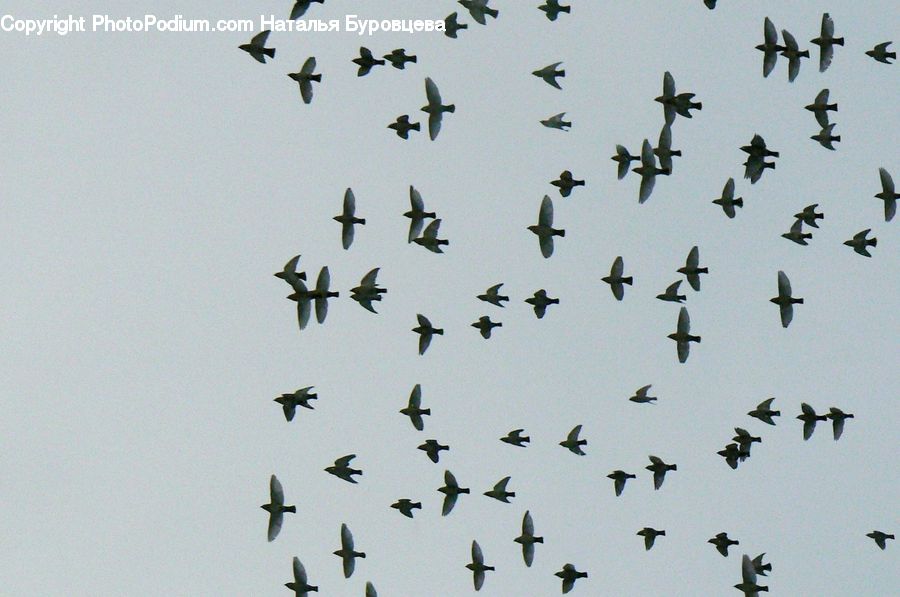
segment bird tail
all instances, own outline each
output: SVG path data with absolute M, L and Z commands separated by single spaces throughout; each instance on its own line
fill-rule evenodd
M 465 494 L 469 494 L 470 492 L 470 488 L 458 488 L 458 493 Z
M 804 304 L 804 299 L 802 298 L 792 299 L 792 303 L 797 304 Z
M 496 9 L 492 9 L 486 8 L 485 7 L 484 12 L 494 18 L 498 18 L 499 11 Z
M 559 231 L 555 231 L 555 235 L 562 237 L 565 237 L 565 230 L 557 230 Z
M 434 329 L 432 333 L 435 334 L 439 335 L 443 335 L 444 334 L 444 330 L 439 328 L 438 329 Z
M 408 57 L 408 62 L 417 63 L 417 56 L 413 55 L 413 56 Z
M 454 113 L 455 111 L 455 104 L 452 104 L 445 107 L 445 111 L 450 113 Z
M 701 337 L 699 336 L 693 336 L 692 338 L 695 342 L 700 343 L 701 343 Z M 671 469 L 674 470 L 678 470 L 676 469 Z
M 559 299 L 550 299 L 549 301 L 548 299 L 548 304 L 558 304 L 560 303 Z
M 895 52 L 890 52 L 885 54 L 885 57 L 888 58 L 892 59 L 896 59 L 897 55 L 897 53 Z
M 799 58 L 800 57 L 807 57 L 807 59 L 810 55 L 808 50 L 805 50 L 798 53 Z
M 544 538 L 542 537 L 535 537 L 534 540 L 535 543 L 544 543 Z
M 296 513 L 296 506 L 286 506 L 288 507 L 284 507 L 283 510 L 285 512 Z
M 699 273 L 708 273 L 708 267 L 704 267 L 702 268 L 698 268 L 697 271 Z
M 274 58 L 275 54 L 275 48 L 263 48 L 262 51 L 263 53 L 271 58 Z
M 741 207 L 743 206 L 743 200 L 742 198 L 738 198 L 738 199 L 733 200 L 733 204 L 738 206 Z
M 877 246 L 877 238 L 867 239 L 866 244 L 867 246 L 871 246 L 873 247 Z
M 322 79 L 322 75 L 320 74 L 316 74 L 318 75 L 311 75 L 310 78 L 311 81 L 320 82 L 321 82 Z
M 449 240 L 447 239 L 438 239 L 437 241 L 437 245 L 449 245 Z
M 560 70 L 555 73 L 557 76 L 564 77 L 566 76 L 566 73 L 564 69 L 562 70 Z
M 631 277 L 622 278 L 622 283 L 624 284 L 633 285 L 633 277 L 629 276 Z
M 838 136 L 834 136 L 832 137 L 832 141 L 836 142 L 840 142 L 841 141 L 841 137 L 839 134 Z
M 429 409 L 425 409 L 421 411 L 421 414 L 424 415 L 431 415 L 431 412 L 430 407 Z
M 842 37 L 840 38 L 834 38 L 831 42 L 836 45 L 844 46 L 844 38 Z
M 420 123 L 416 123 L 410 127 L 411 130 L 419 131 L 421 130 L 421 126 Z
M 702 102 L 697 102 L 692 105 L 692 106 L 699 110 L 702 110 Z
M 365 218 L 360 218 L 358 222 L 361 225 L 365 225 L 366 221 Z

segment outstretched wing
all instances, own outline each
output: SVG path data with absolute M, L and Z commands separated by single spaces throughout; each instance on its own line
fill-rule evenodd
M 262 48 L 265 46 L 266 42 L 271 30 L 265 30 L 252 37 L 250 43 L 252 45 Z
M 270 479 L 270 500 L 272 504 L 283 505 L 284 501 L 284 497 L 282 485 L 275 475 L 273 474 Z
M 685 306 L 680 309 L 677 325 L 677 330 L 678 334 L 686 335 L 690 333 L 690 319 L 689 314 Z
M 554 213 L 552 201 L 548 195 L 545 195 L 542 201 L 539 212 L 538 223 L 539 226 L 544 226 L 551 227 L 553 224 L 553 213 Z

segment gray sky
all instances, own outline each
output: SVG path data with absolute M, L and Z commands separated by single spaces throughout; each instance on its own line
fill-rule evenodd
M 900 15 L 893 1 L 804 3 L 721 1 L 713 12 L 697 1 L 604 3 L 571 0 L 572 13 L 551 24 L 532 2 L 493 1 L 501 16 L 480 27 L 454 1 L 328 2 L 310 9 L 310 18 L 442 18 L 455 9 L 469 26 L 455 41 L 438 34 L 272 33 L 276 58 L 263 66 L 236 48 L 253 33 L 75 33 L 65 36 L 0 33 L 6 65 L 0 87 L 4 214 L 0 221 L 4 284 L 0 512 L 4 595 L 281 595 L 298 555 L 323 595 L 362 595 L 366 579 L 387 596 L 470 595 L 469 544 L 476 538 L 493 566 L 481 594 L 498 596 L 558 594 L 556 572 L 568 561 L 591 575 L 576 585 L 573 595 L 737 595 L 741 554 L 766 552 L 774 568 L 767 581 L 772 595 L 891 595 L 900 582 L 896 543 L 881 553 L 865 533 L 899 531 L 896 387 L 898 256 L 894 223 L 884 223 L 877 167 L 900 177 L 896 147 L 898 67 L 878 64 L 862 53 L 877 43 L 900 38 Z M 655 143 L 664 118 L 656 98 L 666 69 L 704 108 L 673 126 L 674 147 L 684 152 L 644 206 L 637 203 L 638 176 L 617 181 L 610 157 L 619 142 L 636 154 L 644 137 Z M 148 2 L 130 12 L 121 3 L 97 2 L 75 13 L 219 19 L 288 15 L 289 1 L 202 3 Z M 287 285 L 271 275 L 296 252 L 311 278 L 326 264 L 338 291 L 325 324 L 299 332 Z M 679 307 L 657 300 L 694 244 L 709 271 L 698 294 L 682 283 L 695 332 L 704 338 L 682 366 L 671 342 Z M 421 119 L 426 75 L 456 107 L 435 143 L 416 133 L 405 143 L 384 127 L 402 113 Z M 812 52 L 791 85 L 783 58 L 767 80 L 761 74 L 762 21 L 766 15 Z M 452 243 L 441 256 L 405 242 L 410 183 L 443 219 L 441 233 Z M 807 139 L 820 128 L 805 107 L 824 86 L 839 105 L 836 153 Z M 547 261 L 530 232 L 543 194 L 551 194 L 565 235 Z M 838 443 L 827 424 L 802 441 L 799 402 L 855 413 Z M 268 477 L 275 472 L 296 509 L 273 544 L 265 540 Z M 743 146 L 757 132 L 782 156 L 755 186 L 742 179 Z M 380 66 L 361 79 L 351 61 L 362 44 L 379 56 L 401 46 L 419 58 L 404 71 Z M 846 40 L 827 73 L 818 74 L 815 38 L 826 10 Z M 807 248 L 782 240 L 797 210 L 817 202 L 826 215 Z M 366 222 L 350 251 L 342 251 L 336 216 L 348 185 Z M 388 293 L 373 316 L 346 298 L 361 276 L 375 266 Z M 764 439 L 736 472 L 717 455 L 737 425 Z M 782 329 L 774 304 L 777 270 L 786 271 L 801 304 L 789 329 Z M 545 540 L 529 570 L 513 540 L 527 508 Z M 288 424 L 272 398 L 310 384 L 320 400 Z M 338 557 L 340 523 L 347 522 L 367 559 L 344 581 Z M 311 105 L 303 105 L 290 73 L 313 55 L 323 76 Z M 443 519 L 437 491 L 447 467 L 472 491 Z M 416 382 L 433 413 L 420 433 L 399 413 Z M 620 304 L 601 280 L 618 254 L 635 281 Z M 75 11 L 66 4 L 11 1 L 2 10 L 21 19 Z M 352 452 L 365 475 L 355 487 L 322 472 L 335 458 Z M 746 205 L 732 221 L 711 203 L 731 176 Z M 422 358 L 416 354 L 415 313 L 446 329 Z M 541 287 L 562 300 L 539 322 L 523 300 Z M 679 464 L 660 491 L 653 491 L 647 454 Z M 566 73 L 560 92 L 530 75 L 531 71 L 562 59 Z M 770 428 L 744 414 L 771 395 L 783 416 Z M 866 227 L 879 239 L 870 260 L 841 243 Z M 588 183 L 563 200 L 549 183 L 566 168 Z M 578 458 L 556 445 L 580 422 L 588 456 Z M 508 506 L 480 495 L 507 474 L 516 497 Z M 513 300 L 502 310 L 474 296 L 499 281 Z M 415 447 L 430 437 L 452 446 L 436 466 Z M 705 541 L 722 530 L 741 542 L 725 560 Z M 618 468 L 639 474 L 618 499 L 606 474 Z M 575 124 L 569 133 L 545 129 L 537 121 L 564 110 Z M 468 324 L 487 314 L 504 324 L 487 342 Z M 400 496 L 423 502 L 413 521 L 388 507 Z M 635 533 L 645 525 L 668 531 L 648 553 Z M 523 426 L 533 442 L 522 451 L 497 440 Z M 649 382 L 659 405 L 635 405 L 626 398 Z

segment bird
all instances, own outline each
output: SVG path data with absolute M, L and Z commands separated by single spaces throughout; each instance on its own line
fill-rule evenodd
M 886 41 L 878 44 L 872 49 L 865 52 L 865 54 L 877 61 L 886 64 L 891 64 L 890 60 L 893 59 L 895 60 L 897 56 L 896 52 L 892 52 L 888 51 L 888 47 L 893 43 L 890 41 Z
M 587 440 L 579 439 L 579 435 L 582 429 L 582 425 L 580 424 L 574 427 L 568 434 L 566 439 L 558 444 L 563 447 L 564 447 L 574 454 L 579 455 L 586 455 L 581 446 L 587 445 Z
M 420 234 L 426 218 L 436 219 L 436 212 L 429 212 L 425 210 L 424 202 L 420 193 L 411 184 L 409 188 L 410 210 L 402 215 L 410 219 L 410 223 L 408 237 L 408 243 L 412 243 Z
M 644 538 L 645 551 L 649 551 L 653 547 L 657 536 L 665 536 L 666 534 L 665 530 L 657 530 L 649 527 L 645 527 L 636 533 Z
M 355 550 L 353 537 L 351 531 L 345 523 L 341 524 L 341 549 L 332 552 L 342 559 L 343 574 L 345 578 L 350 578 L 354 571 L 356 558 L 365 558 L 367 554 Z
M 734 198 L 735 186 L 734 179 L 730 177 L 723 188 L 721 197 L 713 200 L 712 203 L 720 205 L 728 218 L 734 218 L 736 214 L 735 207 L 742 208 L 743 206 L 743 197 Z
M 663 94 L 653 99 L 662 104 L 664 109 L 664 116 L 665 124 L 670 125 L 674 122 L 676 113 L 687 118 L 692 118 L 691 109 L 702 110 L 702 102 L 693 102 L 694 93 L 686 93 L 676 94 L 676 89 L 674 79 L 670 72 L 665 71 L 663 81 Z
M 742 451 L 737 443 L 732 442 L 726 445 L 724 449 L 717 452 L 717 454 L 723 457 L 728 465 L 733 469 L 737 469 L 739 462 L 750 455 L 748 451 Z
M 823 129 L 828 127 L 829 123 L 828 111 L 838 111 L 838 103 L 828 103 L 830 90 L 826 87 L 818 93 L 813 102 L 805 107 L 806 110 L 813 112 L 816 120 Z
M 636 475 L 627 473 L 621 470 L 616 470 L 606 476 L 614 481 L 615 494 L 617 497 L 621 495 L 625 487 L 625 485 L 628 479 L 635 479 Z
M 400 513 L 409 518 L 413 518 L 413 510 L 422 508 L 421 502 L 413 502 L 407 498 L 401 498 L 391 505 L 391 508 L 398 510 Z
M 488 339 L 491 337 L 492 329 L 496 327 L 502 327 L 502 322 L 492 322 L 489 316 L 481 316 L 477 321 L 471 324 L 471 326 L 479 330 L 481 335 L 484 339 Z
M 833 432 L 833 437 L 835 441 L 839 440 L 842 435 L 846 419 L 854 418 L 854 414 L 847 413 L 836 407 L 831 407 L 828 414 L 825 417 L 832 420 Z
M 690 334 L 690 318 L 686 307 L 682 307 L 678 318 L 676 332 L 668 335 L 667 337 L 677 342 L 677 354 L 680 363 L 685 363 L 689 356 L 690 346 L 690 342 L 700 343 L 702 337 Z
M 470 494 L 470 489 L 459 486 L 455 477 L 449 470 L 445 470 L 444 479 L 445 485 L 439 488 L 438 491 L 444 494 L 442 510 L 442 516 L 447 516 L 453 509 L 460 494 Z
M 762 158 L 751 156 L 743 164 L 745 167 L 745 171 L 744 178 L 750 180 L 751 184 L 754 184 L 760 180 L 766 169 L 775 169 L 776 165 L 774 162 L 767 162 Z
M 445 18 L 444 22 L 445 24 L 445 28 L 444 32 L 446 36 L 456 40 L 458 31 L 463 30 L 468 28 L 468 24 L 460 24 L 458 21 L 458 12 L 453 12 Z
M 436 139 L 441 129 L 442 120 L 444 112 L 451 113 L 455 113 L 455 104 L 444 105 L 438 88 L 431 78 L 426 77 L 425 82 L 426 96 L 428 103 L 420 109 L 429 114 L 429 135 L 432 142 Z
M 390 53 L 382 57 L 391 63 L 392 66 L 397 69 L 404 70 L 407 63 L 417 63 L 417 56 L 413 55 L 406 55 L 405 49 L 401 48 L 399 49 L 395 49 Z
M 803 220 L 797 219 L 792 225 L 787 233 L 782 234 L 781 236 L 800 245 L 806 246 L 808 245 L 807 240 L 812 238 L 812 234 L 802 232 Z
M 542 319 L 546 313 L 546 309 L 549 305 L 556 304 L 560 302 L 558 298 L 549 297 L 545 289 L 537 290 L 532 297 L 525 299 L 525 302 L 532 305 L 536 316 L 538 319 Z
M 739 545 L 739 541 L 730 539 L 726 532 L 720 532 L 706 542 L 714 545 L 719 553 L 724 557 L 728 557 L 728 548 L 732 545 Z
M 354 224 L 365 225 L 366 221 L 364 218 L 359 218 L 355 216 L 355 211 L 356 207 L 355 196 L 351 188 L 347 188 L 344 195 L 342 213 L 332 219 L 342 224 L 342 245 L 345 250 L 348 250 L 352 244 L 354 239 Z
M 753 562 L 745 553 L 742 558 L 742 582 L 733 586 L 745 593 L 745 597 L 758 597 L 758 592 L 768 592 L 768 587 L 756 584 L 757 576 Z
M 503 442 L 518 447 L 527 447 L 524 445 L 530 442 L 530 437 L 522 435 L 524 429 L 516 429 L 511 431 L 505 436 L 499 439 Z
M 279 397 L 273 400 L 282 405 L 285 418 L 289 423 L 294 418 L 296 407 L 301 406 L 308 409 L 313 410 L 313 406 L 309 404 L 309 400 L 317 399 L 317 394 L 309 392 L 315 386 L 310 386 L 296 390 L 293 394 L 283 394 Z
M 781 51 L 781 55 L 789 59 L 788 74 L 788 78 L 789 82 L 793 82 L 799 73 L 802 57 L 809 58 L 810 55 L 808 50 L 800 50 L 798 44 L 792 34 L 783 29 L 782 36 L 785 43 L 785 48 Z
M 793 304 L 803 304 L 804 298 L 796 298 L 792 296 L 791 283 L 787 276 L 784 272 L 779 270 L 777 277 L 778 295 L 769 301 L 779 306 L 781 321 L 783 328 L 787 328 L 791 323 L 793 316 Z
M 296 513 L 296 506 L 292 505 L 285 505 L 283 488 L 277 477 L 273 474 L 270 478 L 270 502 L 260 507 L 269 513 L 267 536 L 269 542 L 274 541 L 281 529 L 283 521 L 283 515 L 285 512 Z
M 482 551 L 477 541 L 473 540 L 471 548 L 471 552 L 472 562 L 464 566 L 473 572 L 473 581 L 475 590 L 478 591 L 482 588 L 485 578 L 485 571 L 495 571 L 494 566 L 485 565 Z
M 767 77 L 775 67 L 777 61 L 778 53 L 785 50 L 785 46 L 778 44 L 778 35 L 777 30 L 770 19 L 767 16 L 764 21 L 764 43 L 754 47 L 764 53 L 763 70 L 764 77 Z
M 646 466 L 645 469 L 653 472 L 654 489 L 659 490 L 663 484 L 667 471 L 677 471 L 677 464 L 666 464 L 663 460 L 656 456 L 650 455 L 649 458 L 651 464 Z
M 313 74 L 316 67 L 316 61 L 315 57 L 310 57 L 305 61 L 300 70 L 296 73 L 289 73 L 287 76 L 299 83 L 301 96 L 305 104 L 310 104 L 313 97 L 313 93 L 312 82 L 321 82 L 322 78 L 322 74 Z
M 537 225 L 531 225 L 526 228 L 538 236 L 540 248 L 542 254 L 544 258 L 548 258 L 553 254 L 554 248 L 553 236 L 565 237 L 565 229 L 557 229 L 553 228 L 553 204 L 549 196 L 545 194 L 540 207 Z
M 768 576 L 765 574 L 773 569 L 771 563 L 763 564 L 762 560 L 766 553 L 762 553 L 757 556 L 751 560 L 755 573 L 762 576 Z
M 770 425 L 775 425 L 773 418 L 781 415 L 780 411 L 771 410 L 771 406 L 775 398 L 774 398 L 769 398 L 763 401 L 753 410 L 747 413 L 750 416 Z
M 561 62 L 554 63 L 532 72 L 533 75 L 541 79 L 548 84 L 558 89 L 562 89 L 557 80 L 558 78 L 565 77 L 565 70 L 557 68 L 563 63 Z
M 368 74 L 374 66 L 381 65 L 385 65 L 385 60 L 375 59 L 371 51 L 365 47 L 359 47 L 360 56 L 352 60 L 353 63 L 359 66 L 357 73 L 358 78 Z
M 274 276 L 283 280 L 293 287 L 295 280 L 307 280 L 306 272 L 297 272 L 296 269 L 301 255 L 298 254 L 290 259 L 283 267 L 282 271 L 276 272 Z
M 653 384 L 648 384 L 636 390 L 634 395 L 629 398 L 630 401 L 637 403 L 654 403 L 658 397 L 652 396 L 648 396 L 648 392 L 652 385 Z
M 779 152 L 769 149 L 763 137 L 755 133 L 749 145 L 742 146 L 740 149 L 752 157 L 757 157 L 761 158 L 768 157 L 778 158 L 781 154 Z
M 324 4 L 324 0 L 296 0 L 290 14 L 290 19 L 293 20 L 298 19 L 303 16 L 313 3 Z
M 824 213 L 817 213 L 816 210 L 819 204 L 811 204 L 811 205 L 804 207 L 802 211 L 794 215 L 795 218 L 803 221 L 803 223 L 812 227 L 818 228 L 817 220 L 824 219 Z
M 667 287 L 664 293 L 658 295 L 655 297 L 661 301 L 683 303 L 686 299 L 686 295 L 679 295 L 678 292 L 682 280 L 678 280 Z
M 459 4 L 468 9 L 470 14 L 475 21 L 482 25 L 486 25 L 486 20 L 485 15 L 488 15 L 495 19 L 498 17 L 499 11 L 488 6 L 490 0 L 459 0 Z
M 248 53 L 256 60 L 261 63 L 266 63 L 266 56 L 273 59 L 275 55 L 275 48 L 266 48 L 265 45 L 271 30 L 265 30 L 252 37 L 249 43 L 238 46 L 238 48 Z
M 736 435 L 732 439 L 739 446 L 741 453 L 741 461 L 745 460 L 750 454 L 751 447 L 753 443 L 761 443 L 761 437 L 753 436 L 746 430 L 736 426 L 734 429 Z
M 405 114 L 400 116 L 393 122 L 386 127 L 393 130 L 394 130 L 398 136 L 405 140 L 408 139 L 410 131 L 421 131 L 421 127 L 420 122 L 410 123 L 410 116 Z
M 293 285 L 295 292 L 288 296 L 289 299 L 294 300 L 298 303 L 298 323 L 301 330 L 305 329 L 310 316 L 311 300 L 315 303 L 316 316 L 318 323 L 323 323 L 327 317 L 328 299 L 339 297 L 339 292 L 329 290 L 330 286 L 330 275 L 327 265 L 320 270 L 314 290 L 309 291 L 303 281 L 298 278 Z
M 293 572 L 294 580 L 285 584 L 284 586 L 295 592 L 295 597 L 307 597 L 309 592 L 318 592 L 318 587 L 309 584 L 307 574 L 305 569 L 299 558 L 293 556 Z
M 566 563 L 561 570 L 553 574 L 562 580 L 562 593 L 565 594 L 571 591 L 577 579 L 582 578 L 588 578 L 588 572 L 581 572 L 576 569 L 574 565 L 570 563 Z
M 364 473 L 360 470 L 351 468 L 350 463 L 356 456 L 355 454 L 351 454 L 339 458 L 335 460 L 333 465 L 325 468 L 324 470 L 329 473 L 348 482 L 355 484 L 359 482 L 354 477 L 354 475 L 361 475 Z
M 657 147 L 653 149 L 653 153 L 659 158 L 660 168 L 667 170 L 671 173 L 673 166 L 672 156 L 680 157 L 682 154 L 681 150 L 671 150 L 672 140 L 671 125 L 664 124 L 660 133 Z
M 900 196 L 896 191 L 892 177 L 882 166 L 879 170 L 879 174 L 882 187 L 882 191 L 874 196 L 884 201 L 884 213 L 885 221 L 888 222 L 892 220 L 896 212 L 896 203 Z
M 373 313 L 377 313 L 372 305 L 372 301 L 381 301 L 381 295 L 388 291 L 383 288 L 379 288 L 376 279 L 380 268 L 374 268 L 365 275 L 361 280 L 359 285 L 351 289 L 351 298 L 356 301 L 364 308 Z
M 886 540 L 890 539 L 891 540 L 895 540 L 895 535 L 886 533 L 878 530 L 875 530 L 871 532 L 866 534 L 866 536 L 872 538 L 881 550 L 886 550 Z
M 631 170 L 640 175 L 641 179 L 639 194 L 639 203 L 643 204 L 648 199 L 654 188 L 656 176 L 660 174 L 666 175 L 670 174 L 670 170 L 656 167 L 656 159 L 652 147 L 647 139 L 644 139 L 642 146 L 641 157 L 641 165 Z
M 566 132 L 572 126 L 572 122 L 564 119 L 566 112 L 562 112 L 540 121 L 545 127 L 558 129 Z
M 438 238 L 439 230 L 442 220 L 440 219 L 434 219 L 424 230 L 421 236 L 413 239 L 413 242 L 421 246 L 434 253 L 443 254 L 441 247 L 449 245 L 449 240 Z
M 613 295 L 618 301 L 622 301 L 624 297 L 624 284 L 633 285 L 633 276 L 623 277 L 624 269 L 623 260 L 621 256 L 617 256 L 614 261 L 611 267 L 610 274 L 600 279 L 610 285 Z
M 834 24 L 833 20 L 828 13 L 824 13 L 822 17 L 820 33 L 819 37 L 811 40 L 811 43 L 818 45 L 820 49 L 819 72 L 825 72 L 832 62 L 835 45 L 844 46 L 844 37 L 834 38 Z
M 503 301 L 509 301 L 509 296 L 504 296 L 499 294 L 499 290 L 503 286 L 503 282 L 487 288 L 484 294 L 477 295 L 477 298 L 482 301 L 492 304 L 499 307 L 504 307 Z
M 552 185 L 558 187 L 561 197 L 569 197 L 573 189 L 578 186 L 585 186 L 585 181 L 574 179 L 573 175 L 570 170 L 565 170 L 560 174 L 558 179 L 550 182 Z
M 417 314 L 418 326 L 411 330 L 419 335 L 419 355 L 424 355 L 430 344 L 433 335 L 443 335 L 445 331 L 441 328 L 435 328 L 427 318 L 421 314 Z
M 818 415 L 810 405 L 804 402 L 801 406 L 802 413 L 795 418 L 803 421 L 803 439 L 808 441 L 813 434 L 818 421 L 824 421 L 828 418 L 824 415 Z
M 509 498 L 515 497 L 515 492 L 510 492 L 506 490 L 510 477 L 508 476 L 503 478 L 494 485 L 492 489 L 484 493 L 484 495 L 505 503 L 510 503 Z
M 402 414 L 406 415 L 410 420 L 414 428 L 419 431 L 422 431 L 424 427 L 422 416 L 431 416 L 431 409 L 421 409 L 421 385 L 416 383 L 410 394 L 407 406 L 399 411 Z
M 844 245 L 852 247 L 856 253 L 868 257 L 872 257 L 868 250 L 868 247 L 875 247 L 877 244 L 877 238 L 866 238 L 871 230 L 872 229 L 866 229 L 855 234 L 851 239 L 844 242 Z
M 544 12 L 547 19 L 551 21 L 555 21 L 560 13 L 570 13 L 572 8 L 568 5 L 561 5 L 558 0 L 546 0 L 544 4 L 538 6 L 538 9 Z
M 616 154 L 610 158 L 617 163 L 617 178 L 620 180 L 626 176 L 629 170 L 630 162 L 635 161 L 640 161 L 640 156 L 632 156 L 622 144 L 616 144 Z
M 700 274 L 708 274 L 708 267 L 699 267 L 699 249 L 695 245 L 690 251 L 684 267 L 678 269 L 677 272 L 685 275 L 691 287 L 696 291 L 700 291 Z
M 418 446 L 418 449 L 424 451 L 432 462 L 437 463 L 439 462 L 439 456 L 441 451 L 449 451 L 449 446 L 440 444 L 435 439 L 430 439 Z
M 534 543 L 543 543 L 545 538 L 534 535 L 534 527 L 533 520 L 529 511 L 526 511 L 523 517 L 520 536 L 513 540 L 522 546 L 523 559 L 527 567 L 531 566 L 533 562 L 535 550 Z

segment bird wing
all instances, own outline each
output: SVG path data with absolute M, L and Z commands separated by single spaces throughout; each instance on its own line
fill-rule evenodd
M 803 436 L 804 440 L 809 440 L 813 433 L 815 429 L 816 423 L 815 419 L 812 419 L 804 421 L 803 432 Z
M 622 256 L 617 256 L 614 261 L 612 265 L 610 273 L 611 277 L 618 278 L 623 276 L 624 270 L 624 265 Z
M 374 268 L 365 275 L 361 280 L 360 285 L 364 287 L 373 287 L 377 284 L 376 279 L 380 268 Z
M 315 71 L 316 65 L 316 57 L 311 57 L 306 60 L 301 68 L 300 73 L 306 75 L 311 75 Z
M 763 401 L 757 406 L 757 410 L 771 410 L 771 405 L 775 398 L 773 397 L 774 398 L 770 398 Z
M 522 544 L 523 555 L 523 559 L 526 565 L 526 566 L 530 567 L 532 564 L 534 559 L 535 549 L 534 543 L 528 542 Z
M 473 540 L 471 548 L 471 554 L 473 563 L 479 564 L 483 564 L 484 560 L 482 551 L 477 541 Z
M 493 490 L 497 492 L 506 492 L 506 488 L 509 481 L 511 477 L 507 476 L 502 479 L 495 484 Z
M 350 578 L 355 570 L 355 557 L 352 555 L 342 557 L 342 561 L 343 573 L 345 578 Z
M 680 309 L 677 325 L 677 332 L 680 334 L 689 334 L 690 330 L 690 319 L 689 314 L 685 306 Z
M 419 333 L 418 349 L 419 355 L 424 355 L 428 348 L 430 344 L 432 337 L 432 333 Z
M 672 137 L 671 128 L 670 124 L 664 124 L 661 130 L 658 141 L 658 149 L 670 150 L 672 143 Z
M 639 203 L 644 203 L 649 197 L 651 195 L 655 185 L 655 175 L 642 175 L 642 177 L 639 192 Z
M 442 105 L 442 102 L 439 89 L 430 77 L 426 77 L 425 84 L 426 95 L 429 106 L 436 108 Z
M 274 511 L 269 513 L 269 519 L 267 533 L 267 538 L 269 542 L 274 541 L 281 529 L 283 521 L 283 513 L 280 511 Z
M 752 562 L 748 555 L 744 554 L 742 558 L 742 579 L 744 583 L 756 584 L 757 576 Z
M 273 474 L 270 479 L 270 500 L 272 504 L 283 505 L 284 503 L 284 497 L 282 485 L 275 475 Z
M 257 47 L 262 48 L 265 46 L 266 42 L 271 30 L 266 30 L 257 34 L 251 38 L 250 44 Z
M 350 462 L 355 458 L 356 454 L 351 454 L 339 458 L 335 460 L 334 465 L 337 467 L 345 467 L 349 466 Z
M 297 0 L 294 5 L 291 12 L 290 17 L 291 21 L 297 19 L 303 16 L 309 8 L 311 4 L 310 0 Z
M 375 588 L 373 584 L 371 582 L 367 582 L 366 584 L 365 591 L 365 597 L 377 597 L 377 593 Z
M 839 440 L 843 432 L 844 424 L 844 417 L 835 417 L 832 419 L 833 429 L 833 436 L 835 441 Z
M 353 242 L 355 234 L 354 225 L 351 223 L 346 223 L 346 222 L 342 224 L 342 245 L 345 250 L 349 249 Z
M 824 13 L 822 18 L 821 27 L 821 38 L 832 38 L 834 33 L 834 25 L 833 20 L 828 13 Z
M 819 71 L 822 72 L 826 71 L 830 65 L 833 59 L 834 53 L 834 49 L 833 45 L 829 44 L 821 47 L 820 50 Z
M 534 536 L 534 529 L 533 520 L 530 514 L 530 511 L 526 511 L 523 517 L 522 526 L 522 534 L 526 536 Z
M 428 318 L 423 315 L 419 314 L 417 314 L 417 319 L 419 326 L 424 327 L 433 327 L 431 323 L 428 319 Z
M 350 552 L 354 550 L 354 543 L 351 531 L 349 529 L 345 523 L 341 527 L 341 544 L 344 551 Z
M 624 489 L 626 481 L 625 477 L 618 477 L 614 479 L 614 484 L 616 496 L 620 496 Z
M 439 229 L 441 221 L 440 219 L 435 219 L 425 228 L 422 234 L 422 238 L 436 239 Z
M 435 140 L 439 133 L 441 128 L 442 118 L 442 113 L 439 111 L 434 111 L 429 114 L 429 133 L 431 141 Z
M 572 442 L 577 442 L 582 428 L 582 424 L 578 424 L 572 429 L 567 436 L 567 441 Z
M 308 580 L 307 575 L 305 568 L 299 558 L 295 557 L 293 559 L 293 571 L 295 582 L 306 585 Z
M 409 408 L 419 408 L 421 404 L 421 385 L 417 383 L 412 390 L 409 399 L 408 404 Z
M 624 285 L 620 283 L 611 283 L 610 286 L 615 298 L 619 301 L 622 301 L 624 297 Z
M 729 178 L 724 187 L 723 186 L 722 199 L 734 199 L 735 183 L 733 178 Z
M 690 346 L 689 342 L 685 341 L 677 341 L 677 352 L 678 358 L 680 363 L 684 363 L 689 356 Z
M 302 99 L 305 104 L 310 104 L 312 100 L 313 96 L 313 90 L 311 82 L 308 80 L 301 80 L 299 83 L 300 90 Z
M 859 241 L 865 241 L 868 234 L 871 230 L 872 229 L 866 229 L 857 233 L 853 236 L 853 239 Z
M 799 47 L 797 42 L 793 35 L 786 30 L 782 30 L 782 34 L 785 44 L 787 50 L 795 51 L 799 51 Z
M 664 72 L 663 85 L 663 96 L 668 97 L 674 97 L 676 93 L 675 83 L 673 77 L 669 71 Z
M 551 227 L 553 224 L 553 205 L 552 201 L 548 195 L 545 195 L 542 201 L 539 212 L 538 223 L 539 226 L 544 226 Z
M 889 172 L 884 168 L 879 168 L 879 173 L 880 179 L 884 194 L 889 195 L 895 195 L 895 188 L 893 180 Z
M 766 46 L 772 46 L 777 45 L 778 39 L 778 34 L 776 29 L 774 25 L 770 19 L 767 16 L 764 21 L 764 39 Z
M 418 191 L 411 185 L 409 191 L 410 201 L 411 207 L 413 211 L 424 211 L 425 208 L 423 199 Z
M 777 280 L 778 278 L 778 289 L 779 297 L 790 297 L 792 293 L 790 281 L 786 275 L 783 271 L 778 271 Z
M 297 303 L 298 321 L 299 329 L 302 330 L 306 327 L 309 321 L 311 312 L 311 301 L 307 298 L 302 298 L 301 296 Z
M 687 268 L 696 269 L 699 265 L 699 248 L 695 245 L 690 251 L 686 261 Z
M 681 282 L 681 280 L 678 280 L 667 287 L 665 294 L 674 296 L 678 293 Z
M 649 551 L 652 547 L 654 543 L 655 539 L 655 535 L 649 532 L 644 534 L 644 538 L 645 550 Z M 658 490 L 658 485 L 657 488 Z
M 653 480 L 654 478 L 654 487 L 656 490 L 660 489 L 664 481 L 666 471 L 663 469 L 660 470 L 654 471 Z
M 328 267 L 324 266 L 320 271 L 316 284 L 316 290 L 322 292 L 328 292 L 330 285 L 330 273 Z
M 289 402 L 287 402 L 282 405 L 284 415 L 287 421 L 291 422 L 295 415 L 296 408 L 294 404 Z

